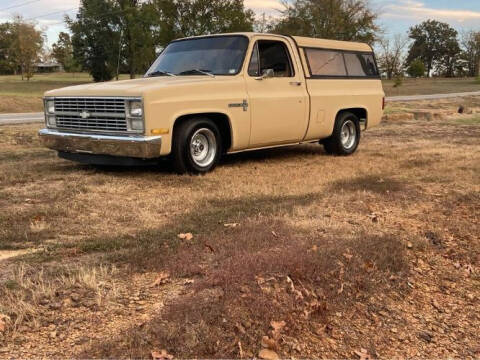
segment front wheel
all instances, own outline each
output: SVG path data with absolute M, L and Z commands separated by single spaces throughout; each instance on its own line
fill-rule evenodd
M 331 136 L 322 142 L 327 153 L 344 156 L 353 154 L 358 147 L 360 140 L 360 126 L 358 117 L 352 113 L 348 112 L 340 113 L 336 120 L 333 132 Z
M 179 173 L 205 173 L 212 170 L 218 162 L 221 152 L 222 146 L 220 132 L 217 126 L 212 120 L 205 118 L 193 118 L 182 123 L 175 129 L 172 147 L 173 162 L 175 170 Z

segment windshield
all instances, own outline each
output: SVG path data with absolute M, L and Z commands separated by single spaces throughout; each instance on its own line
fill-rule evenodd
M 248 39 L 243 36 L 220 36 L 216 37 L 211 37 L 183 40 L 170 43 L 165 49 L 147 72 L 146 76 L 199 75 L 235 75 L 239 72 L 243 62 L 248 44 Z

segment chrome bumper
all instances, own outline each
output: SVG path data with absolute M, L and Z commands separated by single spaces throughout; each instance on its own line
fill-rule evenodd
M 49 148 L 54 150 L 73 153 L 108 155 L 140 158 L 147 159 L 160 157 L 161 141 L 161 136 L 136 136 L 132 137 L 124 136 L 116 136 L 89 134 L 82 134 L 62 132 L 49 129 L 43 129 L 39 131 L 39 135 L 44 145 Z

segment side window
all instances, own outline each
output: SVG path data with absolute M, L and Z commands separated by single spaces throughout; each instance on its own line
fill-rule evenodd
M 373 54 L 357 53 L 344 53 L 348 74 L 350 76 L 366 77 L 379 76 L 378 71 L 374 59 Z
M 257 77 L 261 75 L 260 70 L 259 62 L 258 47 L 258 41 L 254 46 L 251 58 L 248 69 L 248 74 L 251 76 Z
M 311 75 L 314 76 L 347 76 L 345 64 L 342 52 L 326 50 L 314 49 L 308 48 L 310 49 L 305 49 L 305 52 L 309 67 Z
M 259 40 L 255 45 L 250 62 L 248 70 L 248 74 L 251 76 L 261 76 L 266 69 L 273 69 L 274 73 L 274 77 L 293 77 L 294 73 L 288 51 L 284 43 L 279 41 Z

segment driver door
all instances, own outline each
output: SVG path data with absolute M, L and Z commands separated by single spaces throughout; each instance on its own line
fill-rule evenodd
M 282 40 L 259 39 L 255 43 L 249 64 L 246 80 L 247 91 L 251 108 L 251 122 L 250 147 L 259 147 L 301 141 L 305 135 L 307 123 L 306 114 L 307 116 L 308 97 L 305 87 L 304 79 L 299 69 L 293 61 L 290 50 L 290 44 Z

